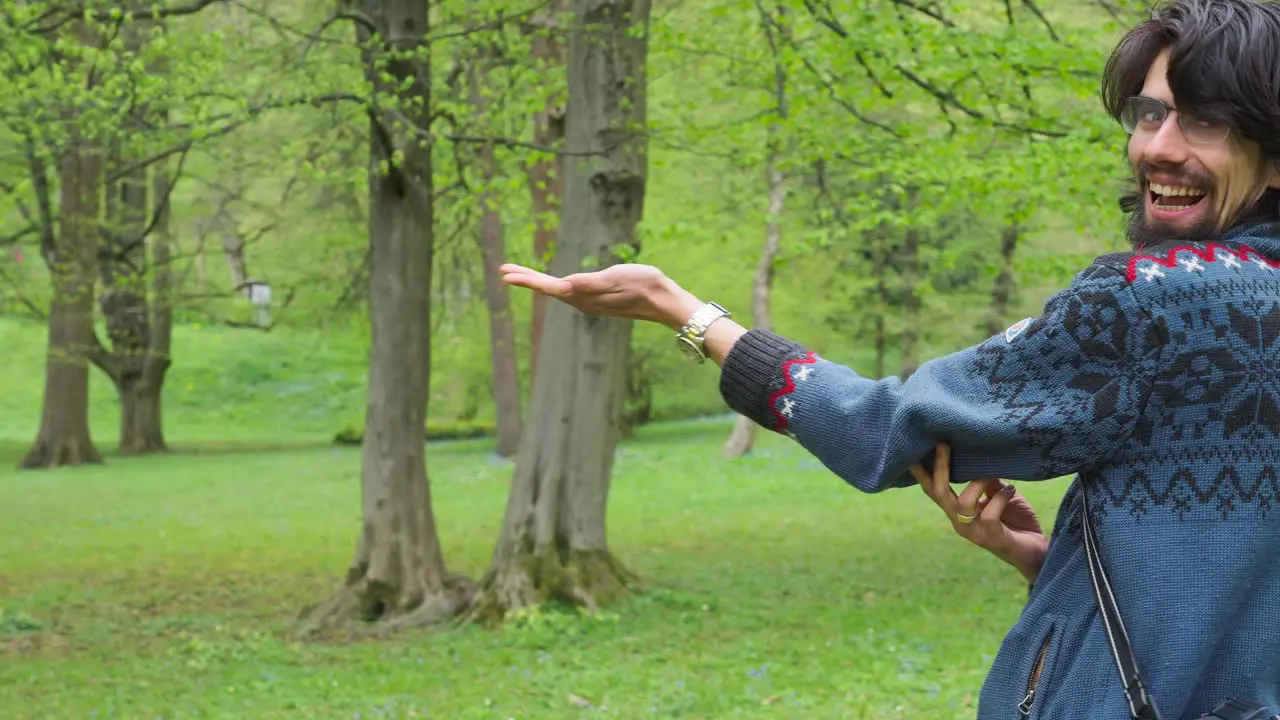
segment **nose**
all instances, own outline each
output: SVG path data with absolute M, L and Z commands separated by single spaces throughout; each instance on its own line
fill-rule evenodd
M 1167 116 L 1158 130 L 1147 138 L 1142 154 L 1146 162 L 1157 165 L 1162 164 L 1179 165 L 1187 159 L 1188 153 L 1188 144 L 1177 120 L 1176 111 Z

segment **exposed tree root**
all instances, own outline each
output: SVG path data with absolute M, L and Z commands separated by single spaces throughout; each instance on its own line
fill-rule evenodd
M 476 587 L 466 576 L 450 573 L 439 590 L 425 595 L 405 607 L 395 607 L 391 600 L 398 594 L 384 584 L 361 577 L 349 581 L 324 602 L 304 612 L 297 631 L 299 637 L 312 638 L 343 636 L 349 638 L 372 637 L 385 637 L 400 631 L 439 624 L 454 618 L 471 604 Z
M 489 625 L 498 624 L 509 612 L 554 601 L 559 601 L 582 607 L 594 614 L 603 606 L 640 590 L 639 578 L 627 569 L 607 550 L 569 551 L 567 559 L 562 563 L 559 553 L 548 547 L 537 551 L 522 551 L 511 554 L 508 561 L 500 567 L 492 568 L 482 579 L 472 601 L 463 616 L 463 621 Z
M 76 437 L 51 439 L 41 437 L 22 459 L 20 466 L 24 469 L 54 468 L 87 464 L 99 464 L 104 462 L 103 457 L 89 439 Z

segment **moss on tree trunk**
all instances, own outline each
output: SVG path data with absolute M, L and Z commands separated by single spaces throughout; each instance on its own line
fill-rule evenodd
M 467 615 L 473 619 L 493 622 L 509 611 L 558 598 L 593 610 L 634 588 L 637 579 L 611 554 L 606 541 L 605 515 L 614 454 L 619 435 L 632 323 L 622 319 L 584 316 L 561 302 L 547 305 L 530 417 L 537 418 L 522 440 L 501 533 L 492 564 Z M 631 130 L 645 124 L 645 54 L 648 28 L 650 1 L 574 0 L 569 8 L 573 19 L 568 43 L 569 99 L 566 134 L 567 149 L 580 157 L 566 164 L 564 210 L 551 272 L 559 276 L 618 261 L 619 253 L 638 249 L 636 227 L 643 214 L 646 173 L 645 137 Z
M 430 75 L 422 48 L 428 28 L 428 3 L 411 0 L 367 1 L 360 8 L 381 30 L 375 37 L 362 25 L 357 37 L 366 49 L 367 79 L 379 94 L 399 94 L 399 107 L 371 117 L 371 130 L 369 310 L 371 329 L 369 384 L 361 472 L 363 526 L 355 556 L 343 582 L 328 599 L 305 613 L 299 631 L 304 635 L 336 631 L 384 633 L 446 620 L 468 606 L 474 586 L 465 578 L 447 571 L 434 522 L 422 434 L 428 407 L 433 227 L 431 147 L 412 129 L 393 120 L 402 113 L 421 129 L 430 126 Z M 391 49 L 405 54 L 390 62 L 382 62 Z

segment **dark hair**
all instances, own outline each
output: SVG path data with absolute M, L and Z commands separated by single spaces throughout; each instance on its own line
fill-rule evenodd
M 1280 159 L 1280 3 L 1267 0 L 1174 0 L 1157 5 L 1150 19 L 1131 29 L 1117 45 L 1105 66 L 1101 87 L 1102 102 L 1109 115 L 1118 119 L 1126 98 L 1139 94 L 1150 66 L 1161 51 L 1169 50 L 1168 80 L 1177 105 L 1208 119 L 1224 121 L 1237 133 L 1257 143 L 1268 157 Z

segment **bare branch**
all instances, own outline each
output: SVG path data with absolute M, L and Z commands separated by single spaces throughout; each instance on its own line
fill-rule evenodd
M 993 126 L 1013 130 L 1031 135 L 1037 135 L 1047 137 L 1065 137 L 1068 133 L 1060 131 L 1039 129 L 1015 123 L 1009 123 L 991 119 L 985 114 L 968 106 L 952 93 L 937 87 L 900 64 L 895 64 L 894 69 L 901 75 L 933 96 L 939 101 L 961 112 L 975 120 L 987 122 Z
M 114 23 L 118 26 L 125 21 L 125 13 L 118 11 L 97 12 L 90 15 L 90 9 L 84 1 L 62 6 L 54 6 L 17 29 L 21 32 L 44 34 L 53 32 L 70 22 L 82 19 L 89 15 L 93 20 L 103 23 Z M 127 13 L 128 19 L 135 21 L 151 21 L 174 17 L 193 15 L 213 5 L 223 3 L 229 0 L 194 0 L 190 4 L 167 7 L 157 7 L 150 9 L 137 9 Z M 55 17 L 59 19 L 49 24 L 42 23 Z
M 891 0 L 892 4 L 907 8 L 917 13 L 922 14 L 936 21 L 944 27 L 954 30 L 957 26 L 951 21 L 941 14 L 936 8 L 926 7 L 915 3 L 910 0 Z
M 549 0 L 542 0 L 536 4 L 524 10 L 514 12 L 509 14 L 502 11 L 491 21 L 475 25 L 470 25 L 459 31 L 427 35 L 426 41 L 428 45 L 440 41 L 469 35 L 487 30 L 497 30 L 512 22 L 519 22 L 523 25 L 534 21 L 542 10 L 550 5 Z
M 189 151 L 199 141 L 205 141 L 227 135 L 250 122 L 266 111 L 308 105 L 319 106 L 327 103 L 348 101 L 367 106 L 366 99 L 350 93 L 331 93 L 317 96 L 292 98 L 264 103 L 250 108 L 240 117 L 208 132 L 204 133 L 198 138 L 189 138 L 179 143 L 117 170 L 106 178 L 108 182 L 113 182 L 135 171 L 175 155 Z M 215 123 L 230 117 L 230 114 L 212 119 Z M 190 129 L 190 126 L 179 125 L 175 129 Z
M 20 242 L 28 236 L 36 234 L 38 229 L 35 225 L 28 225 L 18 231 L 10 234 L 6 236 L 0 237 L 0 247 L 6 247 Z
M 851 103 L 840 97 L 838 91 L 816 66 L 808 58 L 801 55 L 801 60 L 804 65 L 826 90 L 830 98 L 856 119 L 863 123 L 896 137 L 901 135 L 897 130 L 887 125 L 866 116 Z
M 1045 28 L 1051 38 L 1056 42 L 1062 42 L 1050 21 L 1044 14 L 1034 0 L 1021 0 L 1022 4 L 1030 10 L 1040 21 Z
M 54 232 L 54 223 L 47 168 L 43 159 L 39 156 L 34 142 L 30 135 L 24 137 L 26 156 L 36 198 L 36 202 L 39 218 L 40 243 L 42 255 L 48 264 L 56 261 L 56 240 Z
M 157 223 L 167 210 L 174 189 L 182 177 L 187 157 L 191 148 L 187 147 L 180 153 L 177 166 L 168 183 L 166 195 L 158 200 L 146 226 L 138 236 L 123 242 L 116 238 L 111 244 L 117 247 L 111 260 L 119 263 L 130 264 L 128 254 L 145 243 L 147 238 L 153 233 Z M 140 268 L 130 268 L 136 272 Z

